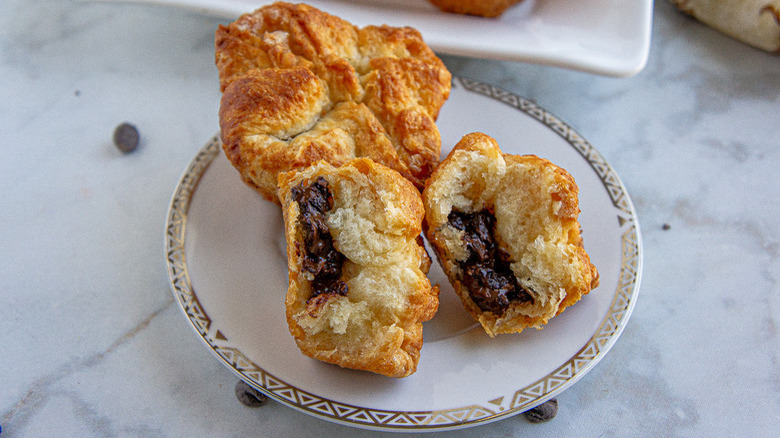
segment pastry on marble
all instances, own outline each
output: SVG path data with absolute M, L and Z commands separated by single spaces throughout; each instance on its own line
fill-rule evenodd
M 780 0 L 671 0 L 680 10 L 719 31 L 743 42 L 769 52 L 780 52 Z
M 483 133 L 473 133 L 464 136 L 430 177 L 423 192 L 423 201 L 426 212 L 426 234 L 446 275 L 467 311 L 480 323 L 488 335 L 519 332 L 530 327 L 540 328 L 598 285 L 598 272 L 583 247 L 578 220 L 578 187 L 570 174 L 549 161 L 533 155 L 514 155 L 502 153 L 494 139 Z
M 304 168 L 323 159 L 337 166 L 357 157 L 366 157 L 398 171 L 420 189 L 440 159 L 440 136 L 435 120 L 450 91 L 451 75 L 442 62 L 424 42 L 419 32 L 409 27 L 369 26 L 361 28 L 307 5 L 278 2 L 259 9 L 217 29 L 215 37 L 215 57 L 222 92 L 219 118 L 224 151 L 244 181 L 270 200 L 276 201 L 276 182 L 278 172 Z
M 438 286 L 432 286 L 426 275 L 432 262 L 422 243 L 422 222 L 424 214 L 420 193 L 412 183 L 393 170 L 366 158 L 358 158 L 337 168 L 323 161 L 307 168 L 279 174 L 278 195 L 283 208 L 289 271 L 289 285 L 285 303 L 289 329 L 301 351 L 307 356 L 347 368 L 369 371 L 391 377 L 406 377 L 416 371 L 423 342 L 422 323 L 432 318 L 438 309 Z
M 522 1 L 523 0 L 429 0 L 432 4 L 436 6 L 442 11 L 447 12 L 465 15 L 472 15 L 491 18 L 500 16 L 510 7 Z

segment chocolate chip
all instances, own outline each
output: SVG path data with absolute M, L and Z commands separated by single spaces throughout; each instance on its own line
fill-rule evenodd
M 497 315 L 502 315 L 512 302 L 525 302 L 532 301 L 532 297 L 526 289 L 521 286 L 511 269 L 511 263 L 509 254 L 502 250 L 496 241 L 495 234 L 495 219 L 494 214 L 487 210 L 471 213 L 464 213 L 453 209 L 448 216 L 448 221 L 453 228 L 463 231 L 462 239 L 468 254 L 468 258 L 460 263 L 463 273 L 461 282 L 466 287 L 473 302 L 483 311 L 489 311 Z
M 126 153 L 132 152 L 138 146 L 139 140 L 139 134 L 137 128 L 133 125 L 126 122 L 116 126 L 113 135 L 113 141 L 117 148 Z
M 331 233 L 326 221 L 326 213 L 333 208 L 333 197 L 330 191 L 328 181 L 321 176 L 307 186 L 303 180 L 296 186 L 291 189 L 292 198 L 299 205 L 299 225 L 302 231 L 305 254 L 302 261 L 302 269 L 314 275 L 312 283 L 312 298 L 320 294 L 327 295 L 331 294 L 346 295 L 348 291 L 347 283 L 339 280 L 345 259 L 344 255 L 335 249 Z
M 239 401 L 244 405 L 248 407 L 258 407 L 264 404 L 267 400 L 267 396 L 249 385 L 242 380 L 239 380 L 235 387 L 235 394 Z
M 540 423 L 550 421 L 557 415 L 558 409 L 558 403 L 556 397 L 549 400 L 523 413 L 527 420 L 532 423 Z

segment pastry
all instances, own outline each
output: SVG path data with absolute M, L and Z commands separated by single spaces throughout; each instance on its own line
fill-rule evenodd
M 680 10 L 719 31 L 734 38 L 757 48 L 774 53 L 780 52 L 780 0 L 671 0 Z
M 449 280 L 465 308 L 482 326 L 488 335 L 519 332 L 530 327 L 540 328 L 598 285 L 598 273 L 583 247 L 578 220 L 578 187 L 570 174 L 547 160 L 531 155 L 512 155 L 502 153 L 494 139 L 482 133 L 472 133 L 462 138 L 429 179 L 423 192 L 423 200 L 426 212 L 426 234 Z
M 244 181 L 270 200 L 276 201 L 277 173 L 304 168 L 323 159 L 337 166 L 357 157 L 366 157 L 398 171 L 421 190 L 425 180 L 438 163 L 440 156 L 440 135 L 435 122 L 441 107 L 449 96 L 451 76 L 442 62 L 424 42 L 418 31 L 408 27 L 368 26 L 361 28 L 307 5 L 278 2 L 244 15 L 228 25 L 219 27 L 215 35 L 215 60 L 223 93 L 220 105 L 219 120 L 224 151 Z
M 422 222 L 424 211 L 419 192 L 412 183 L 393 170 L 366 158 L 359 158 L 337 167 L 323 161 L 304 169 L 279 173 L 278 194 L 283 210 L 289 270 L 289 286 L 285 301 L 287 322 L 299 348 L 307 356 L 348 368 L 368 371 L 392 377 L 406 377 L 416 371 L 422 345 L 422 323 L 434 316 L 438 307 L 438 287 L 431 285 L 426 275 L 431 261 L 422 243 Z
M 428 0 L 442 11 L 465 15 L 472 15 L 491 18 L 501 16 L 509 7 L 523 0 Z

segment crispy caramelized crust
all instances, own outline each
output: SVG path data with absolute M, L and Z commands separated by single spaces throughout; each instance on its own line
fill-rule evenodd
M 242 16 L 227 26 L 219 26 L 215 36 L 215 59 L 223 93 L 220 109 L 221 136 L 226 154 L 246 182 L 270 200 L 276 201 L 276 178 L 278 172 L 305 167 L 323 159 L 337 165 L 357 157 L 368 157 L 399 172 L 422 190 L 425 180 L 439 161 L 440 137 L 435 121 L 441 107 L 449 96 L 451 75 L 415 29 L 383 26 L 358 27 L 307 5 L 278 2 Z
M 518 332 L 530 327 L 539 328 L 598 285 L 598 272 L 583 248 L 578 218 L 578 187 L 570 174 L 547 160 L 531 155 L 512 155 L 502 153 L 494 139 L 482 133 L 472 133 L 462 138 L 429 179 L 423 192 L 423 200 L 426 211 L 426 234 L 433 247 L 444 270 L 467 311 L 479 321 L 488 335 Z M 495 219 L 494 234 L 497 245 L 508 257 L 511 273 L 532 300 L 510 302 L 503 312 L 487 311 L 477 305 L 464 284 L 464 276 L 469 250 L 464 240 L 464 232 L 453 225 L 450 221 L 452 211 L 467 213 L 489 212 Z
M 443 11 L 448 12 L 466 15 L 472 15 L 486 17 L 497 17 L 504 13 L 507 8 L 523 0 L 428 0 L 433 4 Z
M 336 167 L 322 161 L 304 170 L 279 173 L 278 194 L 283 209 L 289 268 L 289 286 L 286 298 L 286 315 L 290 331 L 302 352 L 312 358 L 349 368 L 368 371 L 392 377 L 405 377 L 416 371 L 422 345 L 422 322 L 433 317 L 438 307 L 438 287 L 431 285 L 426 275 L 430 266 L 430 258 L 421 243 L 422 221 L 424 213 L 419 191 L 397 172 L 365 158 L 359 158 Z M 324 178 L 332 199 L 324 221 L 327 231 L 317 235 L 320 240 L 308 244 L 320 248 L 332 238 L 332 246 L 344 257 L 338 281 L 347 285 L 345 294 L 316 291 L 316 276 L 306 268 L 307 248 L 303 208 L 295 198 L 295 187 L 307 187 L 320 178 Z

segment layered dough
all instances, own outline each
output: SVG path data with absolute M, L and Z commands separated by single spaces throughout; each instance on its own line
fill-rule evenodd
M 428 0 L 442 11 L 465 15 L 472 15 L 492 18 L 500 16 L 510 7 L 522 1 L 523 0 Z
M 780 0 L 671 0 L 681 11 L 694 17 L 700 21 L 732 37 L 750 45 L 769 52 L 780 52 Z
M 438 287 L 431 285 L 426 275 L 431 261 L 422 244 L 421 234 L 424 211 L 418 189 L 397 172 L 363 157 L 349 162 L 338 168 L 322 161 L 306 169 L 279 174 L 278 195 L 283 208 L 289 268 L 289 286 L 286 298 L 286 315 L 290 331 L 302 352 L 307 356 L 343 367 L 368 371 L 392 377 L 405 377 L 416 371 L 423 342 L 421 323 L 435 316 L 438 306 Z M 310 197 L 300 195 L 305 190 L 312 190 Z M 312 223 L 318 226 L 317 230 L 312 232 Z
M 258 9 L 216 30 L 215 55 L 223 95 L 219 115 L 222 141 L 225 153 L 244 181 L 270 200 L 276 201 L 276 181 L 278 172 L 304 168 L 321 160 L 340 165 L 356 157 L 366 157 L 398 171 L 420 189 L 439 161 L 441 141 L 435 122 L 441 107 L 449 96 L 451 76 L 442 62 L 424 42 L 416 30 L 406 27 L 370 26 L 359 28 L 341 19 L 306 5 L 279 2 Z
M 478 321 L 489 335 L 519 332 L 528 327 L 540 328 L 598 285 L 598 272 L 583 247 L 578 220 L 578 187 L 570 174 L 547 160 L 531 155 L 518 156 L 502 153 L 494 139 L 482 133 L 473 133 L 463 137 L 427 182 L 423 195 L 426 214 L 426 234 L 434 249 L 445 272 L 467 311 Z M 475 252 L 483 251 L 486 244 L 478 239 L 469 240 L 462 223 L 466 217 L 475 218 L 480 216 L 486 218 L 485 241 L 494 241 L 496 246 L 490 253 L 491 257 L 500 259 L 506 273 L 495 267 L 473 270 Z M 508 282 L 516 285 L 516 292 L 507 293 L 501 304 L 498 296 L 484 298 L 490 291 L 480 291 L 481 296 L 475 298 L 468 285 L 481 282 L 486 285 Z M 470 273 L 483 272 L 486 279 L 474 278 Z

